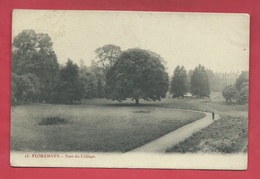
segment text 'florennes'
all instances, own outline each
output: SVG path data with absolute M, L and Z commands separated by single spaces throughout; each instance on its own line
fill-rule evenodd
M 67 158 L 65 159 L 74 158 L 79 158 L 92 159 L 97 158 L 93 155 L 85 154 L 31 154 L 31 158 Z M 30 158 L 28 154 L 24 156 L 26 157 L 24 158 Z

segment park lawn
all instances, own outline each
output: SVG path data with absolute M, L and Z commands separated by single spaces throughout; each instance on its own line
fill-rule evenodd
M 167 152 L 185 153 L 194 152 L 207 152 L 228 153 L 247 152 L 248 132 L 248 105 L 236 105 L 238 104 L 229 105 L 227 104 L 221 94 L 222 93 L 216 94 L 215 93 L 215 97 L 210 99 L 193 99 L 189 101 L 192 105 L 196 104 L 196 110 L 212 111 L 220 115 L 221 119 L 213 123 L 209 126 L 196 133 L 192 136 L 184 141 L 167 150 Z
M 101 103 L 92 100 L 88 106 L 87 102 L 81 105 L 61 105 L 39 104 L 31 104 L 12 107 L 11 122 L 11 151 L 18 151 L 76 151 L 109 152 L 126 152 L 135 148 L 143 145 L 176 129 L 201 118 L 206 115 L 198 112 L 184 112 L 167 108 L 163 108 L 150 105 L 141 105 L 137 107 L 133 105 L 129 106 L 125 105 L 118 105 L 118 103 L 114 103 L 102 105 L 102 100 L 97 100 Z M 66 121 L 63 123 L 57 123 L 57 125 L 43 125 L 43 119 L 47 119 L 53 117 L 58 117 Z
M 242 116 L 247 117 L 248 115 L 248 105 L 227 104 L 221 93 L 217 92 L 216 92 L 212 94 L 212 98 L 202 98 L 204 99 L 194 98 L 174 99 L 169 98 L 161 101 L 157 103 L 156 104 L 163 107 L 168 107 L 180 109 L 188 109 L 192 110 L 210 112 L 214 112 L 222 116 Z

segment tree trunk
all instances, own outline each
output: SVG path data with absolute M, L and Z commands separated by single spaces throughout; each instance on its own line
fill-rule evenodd
M 139 98 L 135 99 L 135 104 L 138 105 L 139 105 Z

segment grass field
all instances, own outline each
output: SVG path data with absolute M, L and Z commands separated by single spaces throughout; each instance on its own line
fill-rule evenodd
M 214 95 L 216 96 L 211 99 L 198 100 L 198 99 L 191 100 L 191 104 L 196 104 L 196 110 L 202 110 L 213 111 L 221 116 L 221 119 L 213 123 L 208 127 L 196 133 L 191 137 L 182 142 L 175 146 L 167 150 L 167 152 L 187 153 L 192 152 L 205 152 L 226 153 L 230 153 L 247 152 L 248 132 L 248 105 L 227 105 L 224 100 L 220 93 Z
M 247 152 L 247 138 L 248 128 L 247 119 L 243 117 L 236 117 L 226 116 L 217 121 L 208 127 L 196 133 L 191 137 L 182 142 L 175 146 L 167 150 L 167 152 L 176 152 L 180 153 L 195 152 L 209 152 L 224 153 L 228 153 Z
M 12 151 L 83 151 L 106 152 L 125 152 L 131 150 L 170 132 L 182 126 L 204 117 L 204 114 L 196 112 L 183 112 L 167 108 L 155 107 L 153 103 L 146 103 L 137 107 L 128 103 L 112 103 L 102 99 L 100 100 L 90 100 L 86 101 L 81 105 L 62 105 L 36 104 L 24 105 L 12 107 L 11 144 Z M 57 121 L 52 123 L 52 119 Z
M 195 134 L 183 142 L 168 150 L 167 152 L 179 152 L 183 153 L 190 152 L 212 152 L 229 153 L 247 151 L 248 110 L 246 105 L 227 105 L 220 93 L 213 93 L 211 98 L 199 99 L 195 98 L 183 99 L 176 99 L 166 98 L 161 101 L 153 102 L 140 101 L 140 106 L 135 106 L 134 101 L 129 100 L 122 103 L 115 102 L 103 99 L 83 100 L 82 104 L 74 105 L 27 104 L 29 105 L 12 106 L 11 131 L 11 150 L 16 151 L 82 151 L 105 152 L 126 152 L 143 145 L 180 127 L 204 117 L 204 114 L 197 112 L 177 111 L 172 109 L 189 109 L 199 111 L 203 111 L 214 112 L 220 115 L 221 119 L 215 122 L 208 127 Z

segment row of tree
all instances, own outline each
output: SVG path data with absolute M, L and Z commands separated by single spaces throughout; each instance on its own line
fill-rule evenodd
M 228 72 L 230 73 L 224 72 L 213 72 L 212 70 L 208 69 L 205 68 L 206 73 L 207 73 L 209 85 L 210 91 L 218 92 L 222 92 L 225 87 L 231 84 L 234 84 L 237 78 L 239 77 L 240 73 L 238 72 Z M 188 80 L 188 85 L 187 83 L 188 90 L 189 92 L 191 87 L 190 84 L 190 83 L 194 69 L 193 69 L 186 72 Z M 179 66 L 178 68 L 180 68 Z M 175 75 L 175 72 L 174 73 Z
M 57 58 L 52 46 L 53 44 L 48 34 L 38 34 L 33 30 L 24 30 L 13 39 L 12 50 L 12 101 L 26 101 L 56 103 L 71 103 L 76 100 L 92 98 L 101 98 L 105 97 L 109 99 L 121 101 L 131 97 L 138 105 L 139 99 L 150 100 L 159 100 L 164 97 L 168 90 L 169 82 L 169 78 L 165 68 L 165 61 L 157 54 L 151 51 L 137 48 L 121 51 L 120 47 L 111 44 L 102 46 L 96 50 L 96 58 L 89 67 L 85 65 L 82 59 L 79 66 L 69 59 L 64 67 L 57 62 Z M 170 87 L 170 91 L 174 97 L 183 97 L 188 92 L 197 97 L 209 97 L 211 85 L 209 78 L 215 77 L 214 73 L 200 65 L 187 73 L 184 67 L 177 66 L 174 72 Z
M 19 101 L 43 102 L 54 103 L 71 103 L 76 100 L 80 100 L 84 98 L 99 98 L 106 97 L 115 100 L 121 101 L 132 96 L 138 104 L 140 98 L 147 100 L 160 100 L 161 97 L 164 97 L 168 86 L 168 76 L 162 63 L 165 63 L 158 54 L 150 51 L 138 49 L 132 49 L 122 52 L 119 46 L 111 45 L 106 45 L 95 50 L 97 57 L 90 67 L 87 67 L 82 60 L 79 67 L 69 59 L 64 67 L 58 64 L 56 55 L 52 46 L 53 44 L 48 34 L 38 34 L 33 30 L 24 30 L 13 39 L 12 48 L 12 101 Z
M 189 92 L 194 96 L 201 97 L 210 97 L 210 92 L 211 84 L 209 78 L 209 73 L 214 76 L 211 70 L 206 69 L 200 65 L 187 73 L 183 66 L 178 66 L 175 68 L 170 87 L 170 91 L 173 95 L 173 97 L 182 98 Z M 233 103 L 235 102 L 239 104 L 243 104 L 248 103 L 248 93 L 249 79 L 249 75 L 248 71 L 243 71 L 240 75 L 233 73 L 231 77 L 237 77 L 236 79 L 232 79 L 227 82 L 226 80 L 227 85 L 222 89 L 222 94 L 228 103 Z M 223 76 L 225 80 L 227 76 L 230 80 L 230 74 L 224 74 Z
M 170 87 L 170 91 L 173 95 L 174 98 L 183 98 L 189 91 L 193 96 L 200 97 L 210 97 L 210 87 L 207 72 L 204 66 L 200 65 L 199 66 L 194 69 L 195 70 L 190 71 L 190 72 L 188 77 L 187 72 L 184 67 L 185 66 L 178 66 L 175 68 Z
M 58 64 L 56 55 L 53 49 L 53 44 L 48 34 L 41 33 L 37 34 L 34 30 L 24 30 L 15 37 L 14 37 L 12 45 L 12 102 L 23 101 L 57 103 L 67 103 L 84 98 L 98 98 L 105 97 L 105 73 L 109 67 L 108 62 L 114 62 L 115 58 L 121 53 L 121 49 L 119 47 L 112 45 L 106 45 L 96 50 L 97 58 L 95 63 L 94 61 L 91 67 L 86 67 L 81 60 L 80 68 L 79 66 L 70 60 L 63 66 Z

